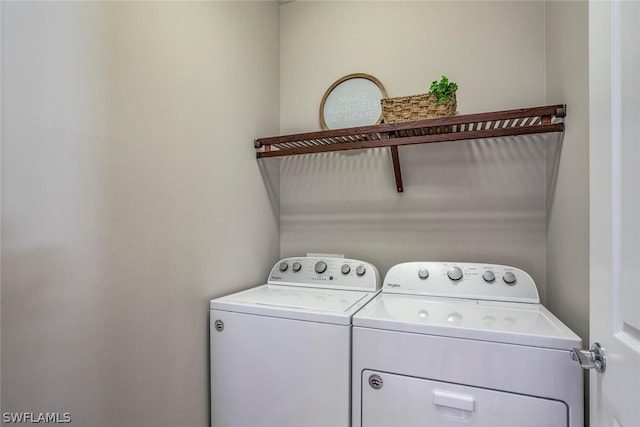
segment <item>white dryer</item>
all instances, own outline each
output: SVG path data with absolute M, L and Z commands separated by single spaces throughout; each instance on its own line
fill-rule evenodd
M 267 284 L 210 301 L 211 411 L 211 427 L 348 427 L 350 423 L 351 370 L 351 317 L 378 293 L 381 286 L 379 273 L 373 264 L 353 259 L 325 257 L 286 258 L 276 264 L 270 272 Z
M 581 339 L 540 303 L 535 283 L 526 272 L 516 268 L 489 264 L 429 262 L 411 262 L 392 266 L 385 278 L 382 292 L 353 317 L 353 379 L 353 427 L 452 427 L 456 426 L 475 427 L 583 427 L 583 369 L 570 358 L 570 348 L 581 347 Z

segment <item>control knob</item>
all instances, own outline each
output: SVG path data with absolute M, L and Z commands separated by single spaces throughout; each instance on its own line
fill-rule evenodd
M 351 270 L 351 268 L 348 264 L 344 264 L 343 266 L 342 264 L 341 271 L 343 275 L 345 275 L 349 274 Z
M 482 276 L 485 281 L 485 282 L 489 283 L 494 282 L 495 278 L 495 274 L 491 271 L 485 271 Z
M 366 268 L 363 266 L 361 265 L 356 268 L 356 274 L 359 276 L 363 276 L 366 272 Z
M 504 282 L 508 285 L 512 286 L 515 285 L 516 279 L 516 277 L 514 273 L 512 272 L 506 272 L 503 277 Z
M 457 267 L 451 267 L 447 272 L 448 277 L 452 280 L 457 281 L 461 279 L 463 275 L 461 268 Z
M 427 279 L 429 275 L 429 271 L 425 268 L 420 268 L 418 271 L 418 275 L 420 279 Z
M 285 272 L 288 268 L 288 264 L 285 262 L 281 262 L 279 265 L 279 269 L 281 272 Z
M 292 266 L 293 271 L 296 272 L 300 271 L 301 269 L 301 264 L 299 262 L 295 262 Z
M 314 268 L 316 273 L 320 274 L 325 272 L 327 268 L 327 264 L 324 261 L 320 261 L 316 263 Z

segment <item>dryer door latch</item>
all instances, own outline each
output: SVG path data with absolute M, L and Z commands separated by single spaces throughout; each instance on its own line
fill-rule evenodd
M 578 361 L 583 369 L 593 369 L 602 374 L 606 368 L 606 356 L 605 349 L 597 342 L 592 345 L 590 350 L 584 350 L 576 348 L 569 350 L 572 360 Z

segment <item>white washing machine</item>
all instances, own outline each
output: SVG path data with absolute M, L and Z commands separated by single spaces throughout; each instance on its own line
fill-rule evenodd
M 526 272 L 516 268 L 497 265 L 469 263 L 411 262 L 393 266 L 385 276 L 382 292 L 353 317 L 353 427 L 508 427 L 583 427 L 583 370 L 570 357 L 570 348 L 581 348 L 581 339 L 539 303 L 539 297 L 534 281 Z
M 350 425 L 351 367 L 351 317 L 378 293 L 381 286 L 379 273 L 371 263 L 352 259 L 325 257 L 286 258 L 276 264 L 270 272 L 267 284 L 213 300 L 210 304 L 211 408 L 211 427 L 346 427 Z

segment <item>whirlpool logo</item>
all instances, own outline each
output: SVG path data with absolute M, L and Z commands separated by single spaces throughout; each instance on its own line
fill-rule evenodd
M 398 283 L 389 283 L 388 282 L 387 287 L 392 288 L 396 288 L 402 286 Z

